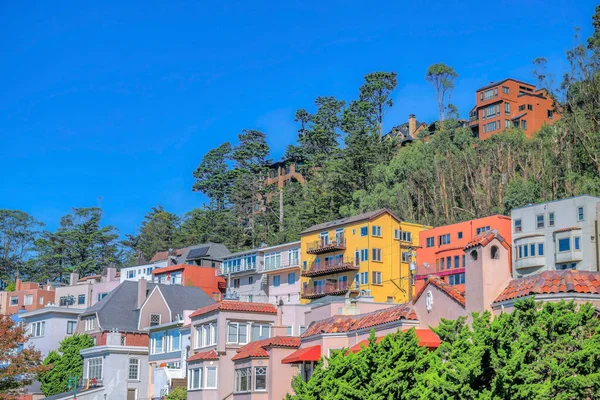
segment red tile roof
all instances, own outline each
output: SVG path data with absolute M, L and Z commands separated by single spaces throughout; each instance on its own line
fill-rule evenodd
M 441 340 L 439 338 L 432 330 L 428 329 L 415 329 L 415 334 L 419 341 L 419 345 L 431 349 L 437 348 L 441 344 Z M 355 353 L 359 351 L 364 347 L 368 347 L 369 341 L 367 338 L 351 347 L 348 351 Z M 376 342 L 378 343 L 386 336 L 380 336 L 382 337 L 377 337 Z
M 150 261 L 150 263 L 153 263 L 159 261 L 166 260 L 168 257 L 168 251 L 161 251 L 163 252 L 158 252 L 154 255 Z M 175 250 L 176 257 L 177 256 L 181 256 L 188 249 L 186 248 L 181 248 L 183 249 L 179 249 Z
M 554 233 L 558 233 L 570 231 L 577 230 L 581 230 L 581 228 L 579 227 L 565 227 L 567 228 L 563 228 L 555 230 Z
M 592 272 L 567 270 L 565 271 L 547 271 L 539 274 L 512 280 L 500 295 L 495 299 L 494 303 L 539 294 L 574 293 L 591 294 L 600 294 L 600 272 Z
M 223 311 L 234 311 L 252 313 L 277 314 L 277 309 L 273 304 L 267 303 L 256 303 L 226 300 L 223 301 L 204 307 L 198 309 L 191 314 L 190 318 L 205 314 L 216 310 Z
M 321 356 L 321 345 L 316 345 L 299 349 L 281 360 L 281 364 L 287 364 L 298 363 L 304 361 L 318 361 Z
M 276 337 L 255 341 L 244 346 L 237 350 L 237 354 L 232 357 L 233 361 L 249 358 L 268 358 L 269 355 L 266 349 L 272 347 L 297 348 L 300 346 L 300 337 L 280 336 L 276 336 Z
M 454 287 L 450 285 L 438 276 L 432 275 L 431 274 L 423 286 L 416 295 L 413 301 L 413 304 L 416 303 L 421 296 L 425 291 L 428 284 L 432 284 L 445 293 L 451 298 L 457 302 L 464 307 L 465 305 L 465 299 L 464 294 Z
M 188 362 L 195 361 L 215 360 L 219 359 L 218 355 L 214 349 L 210 350 L 197 353 L 193 355 L 187 359 Z
M 463 247 L 461 246 L 456 246 L 458 247 L 454 247 L 442 249 L 435 252 L 435 254 L 443 253 L 443 252 L 459 250 L 463 250 Z
M 197 267 L 197 266 L 186 264 L 180 264 L 176 265 L 154 269 L 152 272 L 153 275 L 158 274 L 175 271 L 180 270 L 182 270 L 188 267 Z
M 417 320 L 417 317 L 410 304 L 405 303 L 392 307 L 364 314 L 354 315 L 338 315 L 312 323 L 308 328 L 300 337 L 304 338 L 324 333 L 340 333 L 353 331 L 372 327 L 392 322 L 399 321 L 403 319 L 412 320 Z
M 494 238 L 498 239 L 503 246 L 508 249 L 510 246 L 504 239 L 501 235 L 498 234 L 496 230 L 489 230 L 479 235 L 474 238 L 469 242 L 467 244 L 464 248 L 464 250 L 475 247 L 480 246 L 484 247 L 488 245 Z

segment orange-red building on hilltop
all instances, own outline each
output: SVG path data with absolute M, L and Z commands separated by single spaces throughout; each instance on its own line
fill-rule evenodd
M 221 294 L 225 292 L 226 286 L 225 279 L 216 275 L 215 268 L 198 266 L 185 264 L 180 264 L 161 268 L 157 268 L 152 271 L 154 282 L 161 284 L 193 286 L 201 288 L 208 295 L 215 299 L 219 299 Z
M 416 250 L 417 266 L 415 280 L 415 287 L 416 293 L 421 289 L 430 275 L 440 276 L 444 281 L 460 290 L 464 290 L 466 257 L 464 249 L 475 237 L 486 231 L 495 230 L 510 244 L 512 230 L 510 217 L 499 215 L 494 215 L 488 217 L 442 226 L 419 232 L 419 241 L 420 247 Z
M 10 292 L 2 292 L 2 296 L 0 296 L 0 313 L 9 315 L 14 314 L 22 310 L 31 311 L 43 308 L 49 303 L 55 302 L 55 289 L 50 285 L 43 285 L 33 282 L 23 282 L 17 278 L 16 283 L 15 290 Z
M 476 104 L 470 112 L 470 126 L 476 136 L 482 139 L 487 139 L 492 135 L 498 133 L 507 128 L 514 127 L 520 127 L 530 138 L 546 123 L 551 125 L 561 117 L 555 110 L 554 102 L 545 89 L 536 89 L 535 85 L 530 84 L 509 78 L 498 82 L 491 83 L 481 88 L 476 91 Z

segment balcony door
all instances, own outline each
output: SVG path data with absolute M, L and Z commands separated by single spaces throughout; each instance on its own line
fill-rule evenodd
M 329 243 L 329 232 L 321 232 L 320 235 L 321 247 L 324 247 L 328 245 Z
M 335 232 L 335 238 L 336 244 L 340 245 L 344 243 L 344 229 L 337 229 Z

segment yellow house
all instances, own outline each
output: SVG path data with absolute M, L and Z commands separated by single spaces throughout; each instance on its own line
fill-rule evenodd
M 427 228 L 422 225 L 403 222 L 387 208 L 316 225 L 300 232 L 302 257 L 301 280 L 301 296 L 303 304 L 327 295 L 344 295 L 350 291 L 358 295 L 373 296 L 375 302 L 389 302 L 400 303 L 408 301 L 410 280 L 409 263 L 415 256 L 415 250 L 418 245 L 419 232 Z

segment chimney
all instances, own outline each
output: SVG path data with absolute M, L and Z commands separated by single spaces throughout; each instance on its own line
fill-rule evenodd
M 79 278 L 79 274 L 75 272 L 73 272 L 69 274 L 69 285 L 72 286 L 77 285 Z
M 21 290 L 22 283 L 21 279 L 17 278 L 15 284 L 15 291 L 17 291 Z
M 142 277 L 138 282 L 137 304 L 137 309 L 140 309 L 146 298 L 147 283 L 145 279 L 145 278 Z
M 113 262 L 109 268 L 107 268 L 106 277 L 106 282 L 112 282 L 116 280 L 116 274 L 117 272 Z
M 409 135 L 413 137 L 416 131 L 416 118 L 414 114 L 410 114 L 409 117 L 408 121 L 409 125 Z
M 170 248 L 169 248 L 167 252 L 168 253 L 167 258 L 167 267 L 173 265 L 172 262 L 172 256 L 173 258 L 176 254 L 176 252 L 174 249 Z
M 280 299 L 277 305 L 277 313 L 276 322 L 274 326 L 272 328 L 272 336 L 286 336 L 288 335 L 287 326 L 284 326 L 282 322 L 283 312 L 283 301 L 281 300 Z

